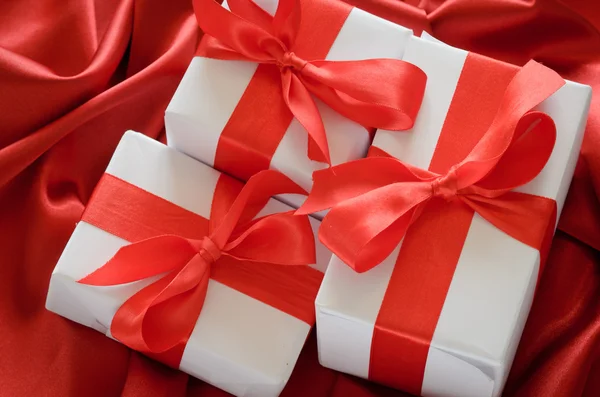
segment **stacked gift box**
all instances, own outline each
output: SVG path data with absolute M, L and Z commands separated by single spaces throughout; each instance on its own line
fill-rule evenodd
M 535 215 L 532 220 L 518 213 L 520 229 L 530 230 L 541 223 L 537 247 L 508 233 L 497 220 L 486 218 L 485 208 L 473 211 L 464 201 L 447 202 L 443 197 L 432 200 L 405 236 L 405 240 L 374 268 L 360 275 L 334 255 L 316 301 L 320 361 L 325 366 L 425 396 L 499 396 L 517 348 L 543 267 L 549 241 L 555 229 L 575 167 L 584 132 L 591 95 L 590 87 L 560 79 L 554 75 L 555 85 L 561 87 L 533 108 L 550 116 L 556 127 L 555 142 L 541 171 L 512 191 L 531 196 L 533 204 L 523 203 L 523 210 Z M 377 131 L 371 149 L 371 156 L 390 155 L 408 164 L 443 175 L 464 159 L 489 129 L 511 83 L 520 68 L 425 39 L 413 37 L 407 44 L 404 59 L 422 68 L 428 80 L 421 110 L 411 131 L 402 134 L 381 130 Z M 512 163 L 499 164 L 495 176 L 522 176 L 531 157 L 544 151 L 543 135 L 553 135 L 550 127 L 524 150 L 511 157 Z M 529 100 L 554 73 L 538 65 L 525 82 L 523 97 Z M 513 216 L 508 195 L 495 197 L 499 209 Z M 540 211 L 547 204 L 548 212 Z
M 521 68 L 445 45 L 428 36 L 415 37 L 410 30 L 334 0 L 230 0 L 221 6 L 212 0 L 197 0 L 194 4 L 200 28 L 206 33 L 167 110 L 165 120 L 168 147 L 131 130 L 125 133 L 52 275 L 46 308 L 69 319 L 95 329 L 136 350 L 238 396 L 277 397 L 284 388 L 312 326 L 316 323 L 320 364 L 324 366 L 422 396 L 499 396 L 506 381 L 575 167 L 585 127 L 591 95 L 590 87 L 562 80 L 555 72 L 533 61 Z

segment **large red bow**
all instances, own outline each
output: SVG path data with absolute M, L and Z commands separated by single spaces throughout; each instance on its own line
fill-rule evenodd
M 358 273 L 369 270 L 384 260 L 401 241 L 407 230 L 425 208 L 427 202 L 436 197 L 450 201 L 459 200 L 501 230 L 526 244 L 539 249 L 546 232 L 546 225 L 538 220 L 551 212 L 552 200 L 542 200 L 537 196 L 511 191 L 516 187 L 526 184 L 542 171 L 552 152 L 556 137 L 556 131 L 553 121 L 547 114 L 531 110 L 564 85 L 564 80 L 553 71 L 531 60 L 517 73 L 507 88 L 497 114 L 489 128 L 474 148 L 462 162 L 452 167 L 443 175 L 417 168 L 390 157 L 372 157 L 344 164 L 314 173 L 315 184 L 309 197 L 297 213 L 308 213 L 331 208 L 322 223 L 319 233 L 320 240 Z
M 373 59 L 354 61 L 303 60 L 294 53 L 294 45 L 301 23 L 301 0 L 279 0 L 276 15 L 272 17 L 250 0 L 228 0 L 231 13 L 213 0 L 193 0 L 199 26 L 210 38 L 205 38 L 200 54 L 205 57 L 229 60 L 242 60 L 274 65 L 280 69 L 283 99 L 293 115 L 310 135 L 309 153 L 312 159 L 331 163 L 328 145 L 323 123 L 311 93 L 342 115 L 364 126 L 393 130 L 403 130 L 411 128 L 422 101 L 427 76 L 421 69 L 404 61 L 389 59 Z
M 212 213 L 210 221 L 210 233 L 201 240 L 188 239 L 182 236 L 164 235 L 144 240 L 124 246 L 104 265 L 78 282 L 86 284 L 102 286 L 123 284 L 158 276 L 159 278 L 129 298 L 117 311 L 112 321 L 111 332 L 114 337 L 131 348 L 146 353 L 159 354 L 186 343 L 200 314 L 206 295 L 211 265 L 225 255 L 234 260 L 286 265 L 307 265 L 315 263 L 314 237 L 308 217 L 294 215 L 292 211 L 270 215 L 252 220 L 272 195 L 285 193 L 306 194 L 303 189 L 283 175 L 275 171 L 267 170 L 254 175 L 243 188 L 226 214 Z M 178 363 L 177 358 L 170 363 Z

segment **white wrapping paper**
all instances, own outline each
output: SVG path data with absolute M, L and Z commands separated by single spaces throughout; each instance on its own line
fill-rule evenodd
M 511 366 L 531 305 L 538 275 L 540 257 L 538 251 L 508 236 L 475 214 L 433 336 L 427 359 L 422 389 L 422 396 L 455 397 L 494 397 L 500 395 Z M 356 273 L 334 256 L 327 271 L 316 301 L 319 357 L 324 366 L 366 378 L 369 372 L 371 343 L 375 322 L 399 252 L 399 246 L 382 264 L 363 274 Z M 406 162 L 423 168 L 428 168 L 468 52 L 436 42 L 410 37 L 403 59 L 422 68 L 428 77 L 423 104 L 413 129 L 402 134 L 378 130 L 372 144 Z M 517 191 L 555 198 L 560 215 L 579 153 L 591 98 L 591 87 L 568 81 L 565 86 L 540 105 L 539 109 L 551 115 L 557 127 L 557 141 L 550 159 L 543 171 L 532 181 Z
M 168 145 L 213 167 L 220 135 L 232 114 L 259 64 L 249 62 L 217 60 L 195 56 L 191 63 L 166 111 L 165 120 Z M 404 51 L 404 45 L 412 34 L 410 30 L 374 16 L 357 8 L 353 8 L 327 55 L 327 60 L 356 60 L 372 58 L 386 58 L 401 59 Z M 287 175 L 305 189 L 311 190 L 313 171 L 324 168 L 326 164 L 310 160 L 307 156 L 308 135 L 295 118 L 288 128 L 271 161 L 270 167 Z M 371 141 L 365 128 L 343 117 L 316 99 L 324 124 L 329 145 L 332 164 L 337 164 L 364 157 Z M 278 0 L 255 0 L 257 4 L 271 14 L 275 13 Z M 286 195 L 281 200 L 297 208 L 304 201 L 302 196 Z
M 311 327 L 303 321 L 270 306 L 216 281 L 210 279 L 205 302 L 199 319 L 186 347 L 180 366 L 181 370 L 237 396 L 269 397 L 278 396 L 288 380 Z M 76 282 L 108 261 L 126 241 L 85 222 L 79 222 L 52 274 L 46 305 L 48 310 L 110 336 L 110 325 L 115 312 L 125 300 L 147 284 L 146 280 L 121 286 L 99 287 L 83 285 Z M 108 167 L 106 172 L 208 219 L 213 195 L 220 173 L 141 134 L 129 131 L 123 137 Z M 314 267 L 321 271 L 325 270 L 331 255 L 317 240 L 317 263 Z M 290 210 L 288 206 L 271 198 L 259 215 Z M 311 218 L 311 223 L 316 233 L 320 221 Z

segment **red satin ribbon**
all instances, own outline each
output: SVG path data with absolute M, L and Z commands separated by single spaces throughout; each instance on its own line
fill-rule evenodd
M 122 247 L 110 261 L 78 282 L 91 285 L 103 286 L 123 284 L 158 276 L 157 280 L 143 288 L 122 304 L 112 320 L 111 332 L 114 337 L 131 348 L 152 356 L 174 367 L 178 367 L 186 344 L 200 314 L 206 294 L 209 277 L 275 307 L 310 324 L 314 322 L 314 301 L 322 276 L 321 272 L 304 265 L 315 264 L 314 236 L 307 216 L 295 216 L 291 211 L 253 219 L 271 196 L 283 193 L 304 194 L 302 189 L 282 174 L 268 170 L 255 175 L 242 189 L 239 182 L 225 176 L 220 177 L 213 198 L 210 221 L 108 174 L 104 175 L 82 220 L 134 243 Z
M 390 157 L 372 157 L 340 165 L 314 174 L 315 184 L 309 198 L 297 213 L 307 213 L 332 208 L 321 223 L 320 240 L 346 263 L 358 272 L 366 271 L 383 261 L 404 238 L 400 252 L 378 316 L 372 342 L 369 379 L 416 394 L 420 394 L 429 347 L 474 211 L 512 237 L 543 252 L 554 229 L 556 203 L 552 199 L 511 191 L 532 180 L 544 167 L 553 150 L 556 134 L 554 123 L 548 115 L 530 110 L 561 88 L 565 81 L 554 72 L 534 62 L 530 62 L 515 74 L 511 69 L 504 73 L 486 59 L 469 54 L 452 105 L 457 101 L 456 109 L 449 113 L 429 170 L 420 169 Z M 476 93 L 482 83 L 502 88 L 504 94 L 499 102 L 493 88 L 487 92 L 493 99 L 472 96 L 461 104 L 460 96 L 467 92 Z M 495 112 L 468 123 L 479 102 L 494 103 Z M 496 76 L 494 83 L 481 77 L 486 69 Z M 457 111 L 462 123 L 453 123 Z
M 411 128 L 421 103 L 427 77 L 418 67 L 400 60 L 386 59 L 372 59 L 356 61 L 326 61 L 321 59 L 325 57 L 351 10 L 349 6 L 341 2 L 324 2 L 320 0 L 280 0 L 274 18 L 250 0 L 233 0 L 228 2 L 231 13 L 213 0 L 194 0 L 194 6 L 199 26 L 206 34 L 201 44 L 198 55 L 210 58 L 256 62 L 260 64 L 245 93 L 221 135 L 215 161 L 216 167 L 236 176 L 246 178 L 261 169 L 266 169 L 291 120 L 295 117 L 309 134 L 309 158 L 331 164 L 325 129 L 312 95 L 314 95 L 340 114 L 368 128 L 375 127 L 390 130 L 403 130 Z

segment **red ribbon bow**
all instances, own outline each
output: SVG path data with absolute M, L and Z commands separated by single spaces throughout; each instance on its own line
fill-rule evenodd
M 301 26 L 301 0 L 279 0 L 276 15 L 272 17 L 250 0 L 228 0 L 231 13 L 213 0 L 193 0 L 199 27 L 210 37 L 203 41 L 200 53 L 205 57 L 228 60 L 242 60 L 274 65 L 280 69 L 283 99 L 291 112 L 309 134 L 309 156 L 313 159 L 331 164 L 327 140 L 322 120 L 311 94 L 316 96 L 340 114 L 366 127 L 382 128 L 388 130 L 405 130 L 411 128 L 420 107 L 425 88 L 426 76 L 421 69 L 404 61 L 389 59 L 374 59 L 351 61 L 304 60 L 294 53 L 295 41 Z
M 443 175 L 411 166 L 391 157 L 372 157 L 351 162 L 313 173 L 315 184 L 305 204 L 297 212 L 303 214 L 331 208 L 322 223 L 319 233 L 320 240 L 356 272 L 367 271 L 383 261 L 401 241 L 409 227 L 425 209 L 427 202 L 436 197 L 449 201 L 459 200 L 504 232 L 526 244 L 539 249 L 547 228 L 539 219 L 543 219 L 554 207 L 553 201 L 536 196 L 512 191 L 516 187 L 526 184 L 542 171 L 552 152 L 556 137 L 554 122 L 547 114 L 531 110 L 563 86 L 565 81 L 553 71 L 531 60 L 518 72 L 508 86 L 494 120 L 482 138 L 462 162 L 453 166 Z
M 183 350 L 201 312 L 207 290 L 211 265 L 224 256 L 234 260 L 284 265 L 307 265 L 315 263 L 314 235 L 307 216 L 296 216 L 292 211 L 270 215 L 252 220 L 272 196 L 285 193 L 306 194 L 304 190 L 282 174 L 268 169 L 257 174 L 249 180 L 225 214 L 211 213 L 210 234 L 199 240 L 188 239 L 182 236 L 164 235 L 144 240 L 124 246 L 103 266 L 78 282 L 85 284 L 103 286 L 123 284 L 159 276 L 157 280 L 143 288 L 123 303 L 112 320 L 111 332 L 114 337 L 131 348 L 146 353 L 161 354 L 167 352 L 162 360 L 174 366 L 179 363 Z M 169 355 L 170 349 L 179 350 Z

